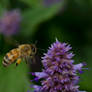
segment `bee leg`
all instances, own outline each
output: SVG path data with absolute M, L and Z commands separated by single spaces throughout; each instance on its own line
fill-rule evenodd
M 26 63 L 27 65 L 28 61 L 28 57 L 25 57 L 24 60 Z
M 17 58 L 16 65 L 16 66 L 20 64 L 22 60 L 19 58 L 18 60 Z

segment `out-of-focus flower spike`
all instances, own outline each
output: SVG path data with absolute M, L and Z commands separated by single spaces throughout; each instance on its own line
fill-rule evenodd
M 21 16 L 20 10 L 17 9 L 15 10 L 3 12 L 5 13 L 1 16 L 0 21 L 0 33 L 6 36 L 11 36 L 17 34 L 18 30 L 19 31 L 21 19 L 22 19 Z

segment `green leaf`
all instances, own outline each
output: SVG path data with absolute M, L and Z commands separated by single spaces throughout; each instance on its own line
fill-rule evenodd
M 59 11 L 63 6 L 63 2 L 62 4 L 60 3 L 57 4 L 50 7 L 44 7 L 34 8 L 30 10 L 24 12 L 23 17 L 22 25 L 21 34 L 24 34 L 26 36 L 32 36 L 36 31 L 37 26 L 41 23 L 49 19 L 54 17 Z
M 23 2 L 26 4 L 27 4 L 32 7 L 36 7 L 40 5 L 41 4 L 41 0 L 20 0 Z
M 0 0 L 0 6 L 1 4 L 3 8 L 9 8 L 10 7 L 9 2 L 10 4 L 9 0 Z
M 0 3 L 0 16 L 1 16 L 5 9 Z
M 82 80 L 80 83 L 82 89 L 84 89 L 88 92 L 91 92 L 92 91 L 92 87 L 89 85 L 92 85 L 92 81 L 91 83 L 92 77 L 92 71 L 91 66 L 92 68 L 92 61 L 91 63 L 92 59 L 92 45 L 90 44 L 86 44 L 88 45 L 84 45 L 83 50 L 84 55 L 85 59 L 85 61 L 87 64 L 87 66 L 86 66 L 88 69 L 89 70 L 85 70 L 84 74 L 80 75 L 82 76 L 81 80 Z
M 0 64 L 0 92 L 27 92 L 27 89 L 26 89 L 28 85 L 29 87 L 28 82 L 27 73 L 28 69 L 26 64 L 24 63 L 26 62 L 22 62 L 21 64 L 16 67 L 15 64 L 12 64 L 8 67 L 3 67 L 1 62 Z M 0 57 L 0 61 L 2 62 L 2 58 L 1 60 L 2 57 Z

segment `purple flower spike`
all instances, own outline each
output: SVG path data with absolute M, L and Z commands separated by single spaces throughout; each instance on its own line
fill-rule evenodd
M 52 44 L 47 53 L 44 54 L 44 57 L 42 57 L 42 62 L 44 69 L 42 72 L 38 72 L 38 74 L 36 71 L 35 76 L 36 76 L 40 79 L 42 78 L 41 84 L 40 88 L 39 86 L 35 86 L 40 90 L 35 89 L 34 92 L 86 92 L 84 91 L 79 91 L 79 87 L 78 84 L 80 77 L 77 75 L 78 71 L 82 71 L 83 68 L 82 67 L 86 64 L 82 63 L 74 65 L 73 62 L 74 64 L 74 60 L 71 58 L 75 55 L 69 51 L 73 48 L 69 47 L 71 46 L 65 43 L 60 43 L 57 39 L 56 42 Z
M 1 33 L 6 36 L 10 36 L 16 34 L 18 32 L 20 25 L 21 19 L 21 15 L 19 10 L 11 10 L 13 11 L 8 11 L 4 13 L 2 17 L 0 19 L 0 33 Z

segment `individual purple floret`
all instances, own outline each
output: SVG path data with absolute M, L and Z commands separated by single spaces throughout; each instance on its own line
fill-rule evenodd
M 82 63 L 78 64 L 73 64 L 74 62 L 75 61 L 71 58 L 75 55 L 71 52 L 69 51 L 73 48 L 71 46 L 66 43 L 62 43 L 57 40 L 56 41 L 56 42 L 52 44 L 47 53 L 43 55 L 45 56 L 43 57 L 42 58 L 42 63 L 44 68 L 42 72 L 36 72 L 32 75 L 34 75 L 39 79 L 37 80 L 42 79 L 41 84 L 41 86 L 37 85 L 34 85 L 33 88 L 35 89 L 34 92 L 86 92 L 84 91 L 79 91 L 79 89 L 78 82 L 80 77 L 76 74 L 80 71 L 82 71 L 82 67 L 86 64 Z
M 21 15 L 19 10 L 11 10 L 13 11 L 8 11 L 4 13 L 0 19 L 0 33 L 1 33 L 6 36 L 10 36 L 16 34 L 19 30 L 21 19 Z

